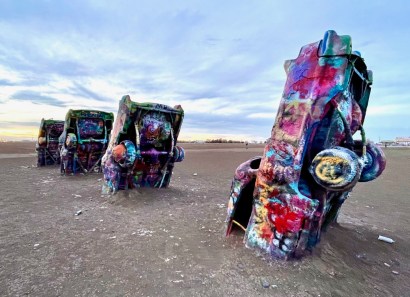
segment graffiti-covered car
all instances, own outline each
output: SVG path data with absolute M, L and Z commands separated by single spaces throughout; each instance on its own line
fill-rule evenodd
M 183 161 L 185 154 L 183 148 L 176 145 L 184 115 L 183 109 L 178 105 L 174 107 L 155 103 L 140 103 L 132 101 L 127 94 L 120 99 L 118 112 L 107 151 L 103 158 L 104 183 L 103 192 L 110 193 L 133 188 L 146 187 L 164 188 L 168 186 L 171 178 L 175 162 Z
M 59 144 L 59 138 L 63 131 L 64 121 L 54 120 L 50 119 L 46 120 L 43 118 L 41 121 L 37 140 L 36 145 L 37 156 L 38 156 L 37 166 L 42 166 L 60 164 L 60 158 L 58 142 Z
M 277 258 L 301 257 L 318 243 L 322 231 L 332 222 L 336 221 L 340 208 L 357 182 L 364 182 L 372 180 L 379 176 L 385 168 L 386 161 L 382 150 L 366 139 L 363 127 L 372 83 L 372 76 L 359 52 L 352 50 L 351 37 L 346 35 L 340 36 L 334 31 L 326 31 L 323 40 L 302 47 L 297 58 L 285 62 L 287 79 L 277 114 L 276 119 L 262 156 L 254 158 L 242 164 L 237 168 L 232 184 L 228 207 L 227 228 L 227 236 L 237 227 L 245 230 L 245 243 L 247 247 L 261 250 Z M 358 131 L 359 140 L 354 140 L 352 135 Z
M 106 150 L 110 135 L 114 118 L 113 113 L 111 113 L 95 110 L 70 110 L 67 112 L 65 120 L 64 130 L 59 139 L 60 152 L 61 156 L 61 173 L 67 175 L 81 173 L 86 174 L 92 172 L 101 172 L 101 160 Z

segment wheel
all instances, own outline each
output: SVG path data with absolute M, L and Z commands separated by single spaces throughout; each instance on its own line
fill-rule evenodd
M 68 149 L 75 147 L 77 144 L 77 138 L 75 134 L 73 133 L 68 133 L 67 137 L 66 138 L 65 144 Z
M 386 165 L 386 159 L 384 153 L 381 148 L 380 148 L 372 142 L 369 142 L 366 146 L 366 158 L 362 172 L 360 177 L 359 182 L 367 182 L 373 180 L 379 176 L 384 170 Z
M 313 160 L 309 170 L 315 180 L 318 184 L 326 189 L 333 191 L 343 191 L 351 189 L 357 182 L 359 180 L 362 169 L 362 164 L 358 156 L 353 152 L 348 149 L 341 147 L 335 147 L 333 148 L 324 150 L 318 153 Z
M 174 162 L 180 162 L 184 160 L 185 154 L 184 149 L 182 147 L 178 146 L 174 146 L 173 150 L 173 154 Z
M 131 141 L 127 140 L 125 140 L 113 148 L 112 153 L 114 159 L 121 167 L 126 168 L 133 166 L 134 163 L 136 158 L 136 150 L 135 146 Z
M 41 145 L 45 145 L 47 142 L 47 141 L 46 137 L 39 137 L 38 139 L 38 143 Z

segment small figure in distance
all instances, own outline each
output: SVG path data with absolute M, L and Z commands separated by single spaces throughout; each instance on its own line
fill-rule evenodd
M 245 141 L 245 144 L 247 150 L 248 148 L 248 141 Z

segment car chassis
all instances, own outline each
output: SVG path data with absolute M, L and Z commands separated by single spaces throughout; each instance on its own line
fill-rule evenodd
M 358 181 L 363 182 L 372 180 L 381 174 L 385 167 L 386 161 L 382 150 L 371 142 L 367 142 L 363 126 L 372 83 L 372 72 L 368 70 L 360 53 L 352 50 L 351 36 L 339 36 L 335 31 L 327 31 L 321 41 L 303 46 L 297 59 L 285 61 L 287 79 L 275 122 L 262 156 L 253 158 L 242 164 L 237 168 L 232 184 L 228 207 L 227 226 L 227 236 L 236 228 L 245 230 L 245 246 L 263 251 L 275 258 L 285 258 L 301 257 L 319 242 L 321 234 L 329 224 L 336 221 L 340 208 Z M 353 134 L 358 131 L 360 135 L 358 140 L 353 140 Z

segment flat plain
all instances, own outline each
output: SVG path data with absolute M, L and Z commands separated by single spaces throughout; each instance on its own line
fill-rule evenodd
M 228 238 L 224 237 L 226 210 L 232 177 L 237 166 L 251 157 L 263 154 L 263 145 L 250 144 L 247 150 L 244 144 L 181 144 L 186 150 L 186 160 L 176 164 L 169 189 L 142 188 L 109 196 L 101 194 L 102 174 L 61 176 L 57 166 L 37 168 L 33 142 L 0 143 L 0 296 L 288 296 L 410 296 L 410 148 L 386 148 L 387 164 L 385 172 L 375 181 L 358 184 L 342 207 L 338 222 L 323 234 L 321 241 L 311 254 L 299 260 L 286 261 L 271 260 L 246 248 L 242 241 L 243 233 L 236 233 Z M 392 238 L 396 241 L 391 244 L 378 240 L 379 234 Z

